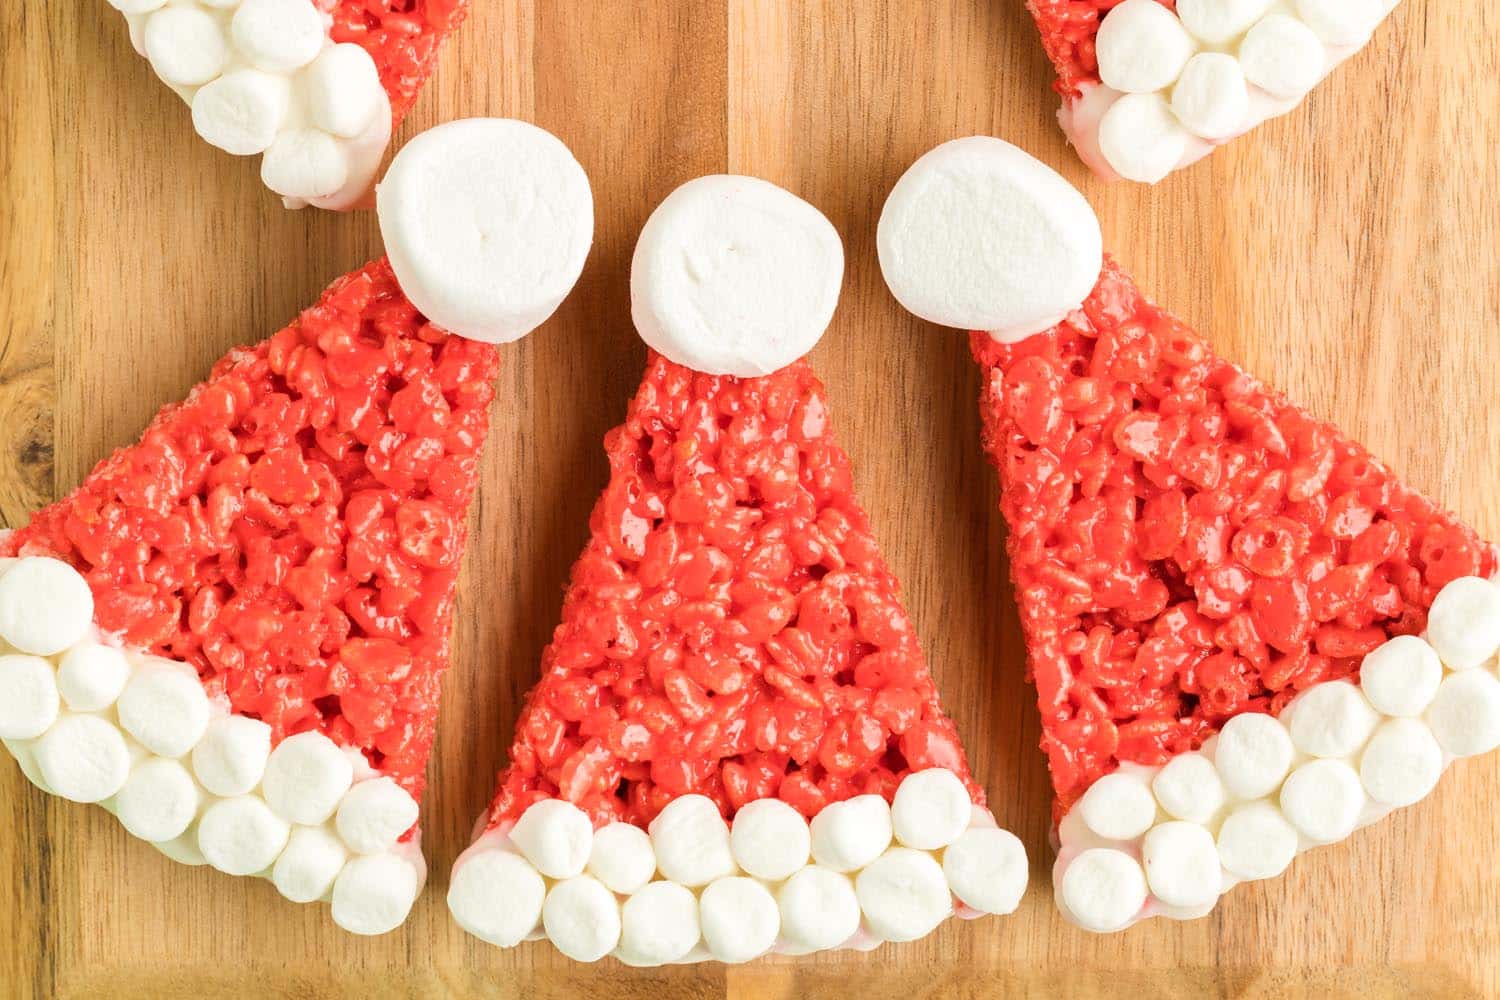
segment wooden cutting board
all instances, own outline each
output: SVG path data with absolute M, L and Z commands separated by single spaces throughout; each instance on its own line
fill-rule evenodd
M 574 149 L 594 182 L 599 235 L 581 284 L 551 323 L 506 351 L 424 819 L 432 880 L 406 927 L 378 940 L 355 939 L 333 928 L 325 907 L 284 904 L 270 885 L 172 865 L 101 812 L 41 796 L 6 759 L 0 770 L 0 996 L 285 997 L 769 997 L 1493 995 L 1500 987 L 1500 765 L 1494 757 L 1457 765 L 1428 801 L 1297 863 L 1280 881 L 1236 889 L 1211 917 L 1186 925 L 1154 921 L 1115 937 L 1089 937 L 1060 921 L 1051 902 L 1048 791 L 1007 576 L 994 475 L 979 455 L 976 374 L 962 337 L 909 319 L 882 287 L 872 240 L 880 203 L 903 168 L 938 141 L 978 132 L 1011 139 L 1061 169 L 1097 206 L 1109 246 L 1157 300 L 1196 324 L 1219 349 L 1343 425 L 1491 537 L 1500 536 L 1500 425 L 1493 386 L 1500 367 L 1500 7 L 1488 2 L 1406 0 L 1370 46 L 1296 111 L 1155 188 L 1103 184 L 1086 173 L 1056 130 L 1049 70 L 1018 0 L 479 0 L 399 138 L 456 116 L 519 115 L 554 131 Z M 1016 916 L 946 926 L 927 941 L 871 953 L 651 971 L 573 965 L 542 944 L 503 954 L 459 933 L 442 903 L 449 868 L 488 797 L 508 734 L 560 607 L 562 586 L 606 470 L 599 439 L 622 415 L 645 356 L 628 319 L 627 271 L 633 241 L 650 208 L 683 179 L 724 170 L 763 176 L 813 201 L 844 234 L 849 260 L 845 294 L 832 330 L 814 354 L 860 487 L 1000 823 L 1020 833 L 1033 856 L 1033 888 Z M 121 17 L 96 0 L 12 0 L 0 15 L 0 523 L 16 526 L 198 380 L 225 350 L 276 330 L 334 277 L 380 253 L 373 216 L 285 212 L 261 187 L 254 162 L 221 155 L 193 137 L 187 112 L 129 48 Z

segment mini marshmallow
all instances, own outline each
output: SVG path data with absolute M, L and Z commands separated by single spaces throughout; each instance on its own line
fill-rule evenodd
M 120 694 L 117 707 L 121 727 L 152 753 L 169 758 L 181 757 L 193 749 L 206 732 L 211 713 L 211 706 L 202 684 L 191 668 L 169 661 L 154 658 L 141 663 Z
M 196 867 L 207 865 L 207 861 L 198 847 L 196 829 L 190 824 L 189 828 L 179 836 L 170 840 L 150 843 L 151 845 L 167 858 L 178 863 Z
M 421 889 L 422 876 L 411 863 L 390 853 L 355 858 L 345 865 L 334 883 L 331 899 L 331 916 L 337 925 L 354 934 L 370 936 L 382 934 L 394 929 L 405 920 Z
M 1100 152 L 1111 168 L 1123 178 L 1150 184 L 1160 181 L 1175 169 L 1186 153 L 1190 136 L 1177 120 L 1166 100 L 1158 94 L 1126 94 L 1115 101 L 1099 120 L 1098 139 Z
M 1442 664 L 1436 651 L 1426 642 L 1415 636 L 1394 637 L 1364 657 L 1361 667 L 1361 689 L 1372 706 L 1382 714 L 1401 717 L 1417 717 L 1424 713 L 1436 695 L 1443 676 Z
M 1428 726 L 1418 719 L 1397 718 L 1388 720 L 1378 728 L 1365 748 L 1360 760 L 1360 779 L 1369 797 L 1384 805 L 1398 807 L 1414 804 L 1432 791 L 1442 774 L 1443 762 L 1442 750 Z
M 291 93 L 288 79 L 284 76 L 247 68 L 230 72 L 204 85 L 192 98 L 191 107 L 193 126 L 198 135 L 210 144 L 233 155 L 252 155 L 265 152 L 275 141 L 288 114 Z
M 1085 929 L 1099 933 L 1111 932 L 1122 929 L 1138 916 L 1147 901 L 1148 889 L 1145 874 L 1140 865 L 1129 854 L 1110 848 L 1092 848 L 1079 854 L 1066 866 L 1058 891 L 1066 911 Z
M 349 179 L 349 159 L 338 140 L 322 131 L 310 129 L 288 129 L 279 133 L 263 155 L 261 173 L 262 182 L 274 192 L 288 198 L 308 200 L 328 197 L 340 191 Z
M 893 829 L 889 806 L 880 795 L 861 795 L 825 806 L 811 820 L 812 855 L 818 864 L 837 872 L 851 872 L 864 867 L 880 857 L 891 844 Z
M 136 767 L 115 797 L 114 810 L 120 821 L 131 834 L 144 840 L 158 842 L 170 841 L 182 835 L 195 820 L 201 800 L 201 791 L 186 768 L 176 761 L 154 757 Z
M 1014 834 L 998 828 L 975 827 L 968 830 L 944 851 L 942 862 L 943 872 L 952 891 L 963 904 L 985 913 L 1004 914 L 1013 912 L 1018 906 L 1028 884 L 1029 868 L 1024 846 Z
M 234 42 L 239 51 L 259 68 L 269 71 L 284 73 L 299 69 L 312 61 L 324 48 L 327 31 L 323 17 L 310 0 L 244 0 L 232 18 L 231 31 Z
M 1288 821 L 1310 840 L 1320 843 L 1331 843 L 1347 837 L 1356 827 L 1367 800 L 1358 773 L 1342 760 L 1323 759 L 1310 761 L 1296 768 L 1287 778 L 1281 790 L 1279 799 L 1282 812 Z
M 652 348 L 673 362 L 710 374 L 749 377 L 771 374 L 809 353 L 831 322 L 842 285 L 844 253 L 837 231 L 816 208 L 779 187 L 759 179 L 721 175 L 697 178 L 677 188 L 653 212 L 639 236 L 631 266 L 632 317 L 641 338 Z
M 629 823 L 613 822 L 594 832 L 586 870 L 617 894 L 628 895 L 636 892 L 646 885 L 656 873 L 656 858 L 649 837 L 645 831 Z
M 881 270 L 892 293 L 905 309 L 930 322 L 965 330 L 983 330 L 1002 343 L 1018 341 L 1052 327 L 1081 305 L 1098 280 L 1103 260 L 1102 237 L 1097 217 L 1082 195 L 1049 167 L 1000 139 L 978 136 L 947 142 L 924 155 L 897 181 L 882 210 L 876 237 Z
M 1290 768 L 1295 750 L 1286 728 L 1276 719 L 1266 714 L 1246 713 L 1231 718 L 1221 729 L 1215 753 L 1215 765 L 1226 790 L 1238 799 L 1256 799 L 1270 794 L 1278 788 Z
M 1131 840 L 1144 834 L 1156 820 L 1157 803 L 1143 780 L 1130 774 L 1115 772 L 1096 780 L 1077 804 L 1086 827 L 1102 838 L 1114 840 Z
M 36 763 L 46 783 L 54 793 L 68 800 L 81 803 L 99 802 L 117 793 L 128 778 L 131 765 L 131 752 L 121 731 L 105 719 L 88 715 L 63 715 L 35 744 Z
M 1306 24 L 1296 18 L 1282 14 L 1273 14 L 1264 18 L 1251 29 L 1240 44 L 1238 54 L 1242 70 L 1247 80 L 1276 98 L 1287 100 L 1300 98 L 1321 80 L 1327 69 L 1327 54 L 1323 43 Z
M 891 804 L 891 817 L 894 836 L 902 845 L 920 850 L 939 850 L 956 841 L 968 827 L 973 813 L 973 803 L 961 779 L 947 768 L 932 768 L 909 774 L 899 784 Z
M 1171 106 L 1179 121 L 1196 135 L 1209 140 L 1223 140 L 1238 134 L 1245 127 L 1250 111 L 1249 93 L 1245 76 L 1237 60 L 1232 56 L 1214 52 L 1205 52 L 1194 56 L 1187 64 L 1172 91 Z
M 634 965 L 653 966 L 672 963 L 686 956 L 698 942 L 701 936 L 698 900 L 689 889 L 674 882 L 658 881 L 645 886 L 625 900 L 621 917 L 621 932 L 618 953 L 622 959 Z
M 580 276 L 593 236 L 593 204 L 588 179 L 568 148 L 554 136 L 530 124 L 512 120 L 474 119 L 452 122 L 424 132 L 406 144 L 395 157 L 377 191 L 378 216 L 385 249 L 404 294 L 433 322 L 464 337 L 495 343 L 513 342 L 540 325 L 554 312 Z
M 247 796 L 217 800 L 206 808 L 198 822 L 198 847 L 211 866 L 225 874 L 245 876 L 258 874 L 271 867 L 288 842 L 291 826 L 280 817 L 259 797 Z
M 270 754 L 262 780 L 264 797 L 276 814 L 290 822 L 311 826 L 319 825 L 331 817 L 353 782 L 353 766 L 348 756 L 329 737 L 317 732 L 307 732 L 285 738 Z
M 589 860 L 593 837 L 592 823 L 584 812 L 572 803 L 557 799 L 545 799 L 532 804 L 520 817 L 511 832 L 511 839 L 524 856 L 544 875 L 556 879 L 572 878 L 582 874 Z
M 740 963 L 752 960 L 769 951 L 775 944 L 780 928 L 780 914 L 776 900 L 762 884 L 754 879 L 738 876 L 717 880 L 704 889 L 700 899 L 699 912 L 704 941 L 713 958 L 726 963 Z
M 57 688 L 63 699 L 72 710 L 82 712 L 102 711 L 115 703 L 130 677 L 130 665 L 123 651 L 117 648 L 86 641 L 70 648 L 61 658 L 57 673 Z
M 1424 716 L 1435 737 L 1444 750 L 1456 757 L 1467 757 L 1486 752 L 1500 745 L 1500 683 L 1490 672 L 1479 670 L 1467 670 L 1447 675 Z
M 1183 753 L 1172 758 L 1155 776 L 1152 783 L 1152 791 L 1163 809 L 1177 819 L 1207 825 L 1218 813 L 1225 803 L 1225 789 L 1213 762 L 1202 753 Z
M 1177 13 L 1188 32 L 1200 41 L 1213 45 L 1222 45 L 1240 36 L 1268 12 L 1276 0 L 1178 0 Z
M 1232 811 L 1220 827 L 1216 843 L 1221 864 L 1229 873 L 1246 880 L 1262 880 L 1280 875 L 1290 864 L 1297 852 L 1299 844 L 1297 831 L 1274 805 L 1262 800 L 1243 805 Z
M 1222 877 L 1218 851 L 1213 836 L 1200 824 L 1178 821 L 1170 821 L 1155 827 L 1146 834 L 1142 842 L 1142 861 L 1150 891 L 1166 905 L 1187 908 L 1200 908 L 1211 905 L 1219 896 L 1222 888 Z
M 377 854 L 393 849 L 401 836 L 417 823 L 419 808 L 414 798 L 391 778 L 382 776 L 355 784 L 343 798 L 338 807 L 335 824 L 339 835 L 352 851 L 364 854 Z
M 1363 747 L 1379 720 L 1379 715 L 1371 706 L 1358 687 L 1345 679 L 1314 685 L 1298 697 L 1283 716 L 1288 725 L 1293 744 L 1301 753 L 1320 758 L 1344 758 L 1354 756 Z
M 16 761 L 23 775 L 40 790 L 48 794 L 56 794 L 43 777 L 35 756 L 35 745 L 33 741 L 0 738 L 0 745 L 4 745 Z
M 1126 0 L 1108 11 L 1100 23 L 1095 40 L 1099 77 L 1105 85 L 1125 93 L 1147 93 L 1164 89 L 1177 80 L 1198 46 L 1176 15 L 1155 0 Z
M 1338 46 L 1361 45 L 1367 40 L 1386 12 L 1380 0 L 1296 0 L 1297 14 L 1326 44 Z
M 1482 666 L 1500 650 L 1500 587 L 1478 576 L 1456 579 L 1443 587 L 1431 605 L 1428 616 L 1427 639 L 1444 663 L 1452 670 L 1468 670 Z
M 660 871 L 664 877 L 690 887 L 706 885 L 718 878 L 734 874 L 737 868 L 730 844 L 729 830 L 713 801 L 702 795 L 685 795 L 669 803 L 650 825 L 649 833 Z
M 93 613 L 93 596 L 84 578 L 66 562 L 44 557 L 27 557 L 16 561 L 0 579 L 0 638 L 21 652 L 42 656 L 58 654 L 81 641 L 90 629 Z
M 378 115 L 386 112 L 387 106 L 377 67 L 369 53 L 358 44 L 344 43 L 331 46 L 315 59 L 306 72 L 305 99 L 310 117 L 319 128 L 336 136 L 350 139 L 360 135 Z
M 218 19 L 193 5 L 178 5 L 159 10 L 146 21 L 144 31 L 144 49 L 153 69 L 162 80 L 171 85 L 190 87 L 202 85 L 218 76 L 228 60 L 229 49 Z
M 783 880 L 807 864 L 811 850 L 811 836 L 808 822 L 792 807 L 779 799 L 767 798 L 748 803 L 738 811 L 732 822 L 730 844 L 739 867 L 751 875 L 774 882 Z
M 789 941 L 810 951 L 830 949 L 847 942 L 858 930 L 861 918 L 860 904 L 852 881 L 848 876 L 819 866 L 810 866 L 794 874 L 779 889 L 777 894 L 783 936 Z
M 514 947 L 531 934 L 541 918 L 547 886 L 532 864 L 518 854 L 493 848 L 464 856 L 454 870 L 447 896 L 448 907 L 461 927 L 482 940 L 501 947 Z
M 893 847 L 857 875 L 855 881 L 856 894 L 870 931 L 882 940 L 899 942 L 915 940 L 928 934 L 953 913 L 953 898 L 941 866 L 930 853 L 903 847 Z
M 619 943 L 622 931 L 620 906 L 615 897 L 603 884 L 590 876 L 582 875 L 556 884 L 548 893 L 542 911 L 543 925 L 547 936 L 562 954 L 581 962 L 593 962 L 612 951 Z
M 271 752 L 271 727 L 263 721 L 237 715 L 228 715 L 212 721 L 192 753 L 192 765 L 199 782 L 209 791 L 218 796 L 231 797 L 246 794 L 260 784 Z
M 33 739 L 45 733 L 59 717 L 60 705 L 58 685 L 51 662 L 40 657 L 21 654 L 0 655 L 0 738 L 11 740 Z
M 286 846 L 275 863 L 271 877 L 273 883 L 284 898 L 296 903 L 311 903 L 327 896 L 348 859 L 348 852 L 342 841 L 325 828 L 300 826 L 292 831 Z

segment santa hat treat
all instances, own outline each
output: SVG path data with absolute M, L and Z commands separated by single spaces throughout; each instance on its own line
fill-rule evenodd
M 1364 46 L 1398 0 L 1027 0 L 1057 74 L 1056 88 L 1062 97 L 1059 122 L 1084 161 L 1103 177 L 1154 183 L 1267 120 L 1295 109 L 1311 89 Z
M 449 644 L 454 592 L 499 359 L 496 342 L 516 339 L 545 319 L 576 280 L 592 239 L 592 200 L 584 172 L 557 138 L 518 121 L 473 120 L 446 125 L 417 138 L 397 157 L 381 189 L 381 224 L 390 256 L 339 279 L 290 325 L 254 347 L 233 349 L 183 401 L 163 408 L 139 441 L 102 461 L 77 490 L 0 541 L 0 735 L 33 784 L 71 801 L 104 805 L 132 832 L 176 860 L 269 879 L 291 901 L 329 900 L 335 922 L 361 935 L 385 932 L 402 923 L 426 876 L 416 824 Z
M 261 155 L 263 182 L 291 207 L 351 208 L 369 192 L 394 128 L 406 114 L 432 70 L 441 44 L 466 16 L 470 0 L 407 0 L 401 3 L 371 3 L 364 0 L 108 0 L 126 19 L 132 43 L 161 79 L 190 106 L 195 131 L 210 144 L 234 155 Z
M 605 437 L 611 477 L 592 514 L 590 540 L 574 568 L 560 623 L 543 657 L 541 679 L 527 698 L 495 800 L 455 868 L 447 901 L 459 924 L 482 940 L 506 947 L 540 936 L 580 962 L 612 955 L 632 965 L 749 960 L 769 952 L 800 953 L 922 938 L 949 917 L 1013 911 L 1028 878 L 1024 849 L 987 811 L 953 723 L 945 714 L 897 588 L 854 494 L 849 459 L 833 438 L 822 386 L 803 359 L 831 321 L 841 286 L 844 256 L 836 230 L 814 207 L 764 180 L 715 175 L 684 184 L 655 211 L 642 232 L 632 266 L 633 319 L 652 353 L 624 424 Z
M 1000 140 L 971 137 L 927 153 L 897 182 L 877 231 L 882 268 L 895 297 L 925 320 L 969 330 L 983 378 L 984 446 L 999 469 L 1010 560 L 1055 792 L 1060 851 L 1053 871 L 1058 904 L 1090 931 L 1113 931 L 1154 915 L 1201 917 L 1234 883 L 1277 876 L 1305 849 L 1334 842 L 1431 792 L 1449 762 L 1500 747 L 1500 597 L 1498 549 L 1402 482 L 1363 447 L 1219 356 L 1188 326 L 1149 303 L 1120 268 L 1101 254 L 1098 224 L 1084 199 L 1044 165 Z

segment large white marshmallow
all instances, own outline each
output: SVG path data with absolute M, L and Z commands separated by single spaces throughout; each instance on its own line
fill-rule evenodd
M 1205 52 L 1192 57 L 1172 90 L 1171 107 L 1178 120 L 1194 134 L 1210 141 L 1228 139 L 1244 129 L 1250 112 L 1250 99 L 1246 78 L 1237 60 L 1232 56 L 1215 52 Z
M 441 125 L 410 140 L 395 157 L 377 191 L 378 216 L 385 248 L 403 292 L 428 319 L 454 333 L 476 340 L 498 343 L 514 341 L 547 320 L 578 280 L 592 242 L 594 217 L 591 189 L 582 168 L 562 141 L 533 125 L 513 120 L 471 119 Z
M 152 757 L 135 768 L 115 797 L 114 810 L 121 823 L 134 836 L 152 842 L 171 841 L 185 833 L 196 817 L 202 798 L 201 790 L 187 769 L 177 761 Z
M 1187 151 L 1190 135 L 1178 120 L 1165 98 L 1158 93 L 1123 95 L 1110 106 L 1100 119 L 1098 130 L 1098 144 L 1101 155 L 1111 168 L 1124 179 L 1153 184 L 1161 180 L 1178 167 Z
M 1187 30 L 1200 41 L 1214 45 L 1220 45 L 1230 42 L 1245 32 L 1270 10 L 1277 0 L 1177 0 L 1177 12 Z
M 350 165 L 346 149 L 336 138 L 318 129 L 287 129 L 280 132 L 263 155 L 261 173 L 262 182 L 273 191 L 288 198 L 310 201 L 331 196 L 341 191 L 349 181 Z
M 729 829 L 712 800 L 702 795 L 684 795 L 670 802 L 650 824 L 649 833 L 661 874 L 666 878 L 694 888 L 706 885 L 719 878 L 735 874 L 737 869 L 730 843 Z
M 208 863 L 221 872 L 232 875 L 255 875 L 271 867 L 288 842 L 291 826 L 280 817 L 259 796 L 246 796 L 218 800 L 207 807 L 199 819 L 197 831 L 198 846 Z
M 592 844 L 588 858 L 587 871 L 617 894 L 630 895 L 648 884 L 656 872 L 656 857 L 649 837 L 644 830 L 629 823 L 613 822 L 594 832 Z
M 1304 763 L 1292 771 L 1281 788 L 1279 800 L 1282 812 L 1288 821 L 1309 840 L 1318 843 L 1331 843 L 1345 838 L 1356 828 L 1367 801 L 1359 775 L 1351 766 L 1342 760 L 1320 759 Z
M 928 934 L 953 913 L 953 898 L 941 866 L 930 853 L 903 847 L 893 847 L 855 876 L 855 887 L 860 906 L 871 932 L 883 940 L 899 942 L 915 940 Z
M 1169 907 L 1200 908 L 1211 905 L 1219 896 L 1222 888 L 1222 879 L 1219 855 L 1213 836 L 1202 825 L 1181 821 L 1170 821 L 1155 827 L 1147 833 L 1142 842 L 1142 862 L 1151 892 Z
M 338 834 L 353 851 L 364 854 L 382 853 L 394 849 L 400 837 L 416 824 L 419 812 L 417 801 L 391 777 L 381 776 L 357 783 L 344 796 L 338 807 L 335 824 Z
M 292 831 L 285 848 L 276 861 L 272 873 L 272 881 L 283 897 L 293 902 L 308 903 L 321 899 L 328 895 L 348 859 L 348 852 L 343 842 L 324 827 L 311 827 L 299 826 Z
M 690 180 L 671 193 L 650 216 L 639 237 L 631 265 L 632 320 L 644 342 L 671 361 L 710 374 L 749 377 L 767 375 L 796 361 L 812 349 L 831 322 L 842 285 L 844 255 L 838 232 L 816 208 L 779 187 L 757 178 L 717 175 Z
M 1404 717 L 1417 717 L 1424 713 L 1436 695 L 1443 676 L 1442 664 L 1436 651 L 1426 642 L 1415 636 L 1399 636 L 1391 639 L 1364 657 L 1361 665 L 1360 678 L 1361 689 L 1373 707 L 1385 715 Z
M 792 807 L 779 799 L 767 798 L 748 803 L 737 811 L 731 826 L 731 849 L 740 868 L 751 875 L 773 882 L 782 881 L 807 864 L 811 850 L 811 836 L 808 822 Z
M 904 846 L 922 850 L 936 851 L 946 847 L 956 841 L 968 827 L 973 814 L 973 803 L 961 779 L 947 768 L 929 768 L 906 776 L 897 787 L 891 806 L 891 818 L 895 839 Z
M 1345 680 L 1316 684 L 1298 697 L 1283 716 L 1283 721 L 1287 722 L 1293 744 L 1301 753 L 1320 758 L 1344 758 L 1353 756 L 1363 747 L 1380 718 L 1357 686 Z
M 250 68 L 230 72 L 206 84 L 194 94 L 191 104 L 192 123 L 198 135 L 212 145 L 233 155 L 251 155 L 264 152 L 271 147 L 287 117 L 291 96 L 290 82 L 284 76 Z
M 144 30 L 144 51 L 154 70 L 163 81 L 171 85 L 190 87 L 202 85 L 219 75 L 229 58 L 229 48 L 217 18 L 193 5 L 183 4 L 160 9 L 146 20 Z
M 40 657 L 23 654 L 0 655 L 0 738 L 12 740 L 32 739 L 42 735 L 58 718 L 61 704 L 56 677 L 51 662 Z
M 1264 18 L 1249 31 L 1240 44 L 1238 54 L 1241 67 L 1248 81 L 1276 98 L 1287 100 L 1300 98 L 1321 80 L 1327 69 L 1327 56 L 1325 47 L 1317 35 L 1299 19 L 1282 14 L 1273 14 Z
M 704 889 L 699 900 L 699 917 L 705 943 L 712 957 L 727 963 L 740 963 L 749 961 L 769 951 L 774 945 L 780 930 L 780 914 L 776 900 L 765 886 L 753 879 L 741 875 L 717 880 Z
M 1360 778 L 1369 797 L 1384 805 L 1398 807 L 1410 805 L 1424 798 L 1436 785 L 1442 773 L 1443 763 L 1442 749 L 1426 724 L 1419 719 L 1395 718 L 1386 721 L 1377 729 L 1366 746 L 1360 760 Z
M 366 130 L 377 115 L 388 113 L 388 105 L 374 60 L 364 48 L 351 42 L 331 46 L 322 52 L 306 70 L 304 97 L 311 120 L 320 128 L 338 137 L 355 138 Z
M 37 766 L 48 787 L 56 794 L 71 801 L 83 803 L 99 802 L 117 793 L 127 780 L 132 762 L 131 752 L 122 733 L 108 721 L 97 716 L 64 714 L 37 740 L 34 750 Z
M 1024 893 L 1029 879 L 1029 867 L 1024 846 L 1014 834 L 1002 829 L 990 827 L 972 827 L 964 833 L 943 852 L 942 864 L 944 875 L 955 896 L 967 906 L 985 913 L 1006 914 L 1015 911 Z
M 1263 800 L 1240 805 L 1226 817 L 1218 833 L 1217 844 L 1221 865 L 1234 875 L 1245 880 L 1258 880 L 1271 878 L 1281 874 L 1290 864 L 1297 852 L 1299 844 L 1297 831 L 1273 804 Z
M 777 893 L 783 936 L 798 947 L 813 951 L 834 948 L 849 940 L 859 928 L 861 917 L 860 904 L 852 881 L 847 875 L 814 865 L 803 869 L 792 876 L 780 887 Z
M 1466 670 L 1448 675 L 1440 686 L 1437 694 L 1424 716 L 1442 748 L 1454 757 L 1467 757 L 1487 752 L 1500 745 L 1500 682 L 1486 670 Z
M 257 67 L 270 71 L 286 73 L 307 65 L 323 50 L 328 32 L 323 17 L 310 0 L 243 0 L 231 20 L 231 32 L 236 48 Z
M 84 578 L 66 562 L 44 557 L 26 557 L 15 562 L 0 579 L 0 638 L 21 652 L 42 656 L 58 654 L 81 641 L 90 629 L 93 613 L 93 596 Z
M 1112 848 L 1092 848 L 1082 852 L 1066 866 L 1059 888 L 1060 898 L 1068 913 L 1085 929 L 1099 933 L 1113 932 L 1127 926 L 1140 912 L 1148 898 L 1147 880 L 1140 864 L 1128 854 Z
M 266 765 L 262 781 L 265 798 L 278 815 L 290 822 L 312 826 L 319 825 L 331 817 L 353 782 L 353 765 L 347 754 L 322 733 L 308 732 L 286 737 L 271 753 Z
M 1291 766 L 1295 752 L 1291 737 L 1282 723 L 1267 714 L 1245 713 L 1229 719 L 1221 729 L 1215 752 L 1215 765 L 1227 791 L 1238 799 L 1256 799 L 1270 794 L 1278 788 Z
M 685 957 L 698 942 L 701 936 L 698 900 L 689 889 L 674 882 L 658 881 L 646 885 L 628 897 L 622 906 L 621 931 L 618 953 L 622 959 L 634 965 L 651 966 L 672 963 Z
M 818 864 L 837 872 L 851 872 L 864 867 L 880 857 L 891 844 L 893 829 L 889 806 L 880 795 L 866 794 L 826 805 L 811 820 L 812 854 Z
M 1500 648 L 1500 587 L 1478 576 L 1453 580 L 1442 589 L 1432 603 L 1428 616 L 1427 639 L 1444 663 L 1453 670 L 1466 670 L 1483 666 Z
M 1131 840 L 1144 834 L 1156 821 L 1157 803 L 1144 780 L 1132 774 L 1117 772 L 1098 778 L 1078 802 L 1079 814 L 1087 827 L 1100 837 L 1113 840 Z
M 163 757 L 176 758 L 188 754 L 204 736 L 210 720 L 211 706 L 201 682 L 190 667 L 171 661 L 153 658 L 139 661 L 137 667 L 118 699 L 117 708 L 121 727 L 149 751 Z
M 930 322 L 965 330 L 984 330 L 1003 343 L 1018 341 L 1054 326 L 1084 302 L 1098 280 L 1103 261 L 1102 237 L 1097 217 L 1082 195 L 1049 167 L 1014 146 L 994 138 L 976 136 L 947 142 L 919 158 L 895 185 L 882 210 L 877 233 L 880 268 L 892 293 L 905 309 Z
M 1206 825 L 1216 816 L 1225 803 L 1226 796 L 1222 781 L 1212 761 L 1202 753 L 1183 753 L 1174 757 L 1158 771 L 1152 781 L 1152 791 L 1163 809 L 1174 818 Z
M 548 893 L 542 911 L 543 925 L 547 936 L 562 954 L 581 962 L 594 962 L 615 949 L 621 938 L 621 908 L 615 897 L 602 883 L 587 874 L 556 883 Z
M 1381 0 L 1296 0 L 1297 13 L 1326 44 L 1340 46 L 1361 45 L 1367 40 L 1387 11 Z
M 422 874 L 408 861 L 391 854 L 380 854 L 354 858 L 346 864 L 334 882 L 331 898 L 331 916 L 336 924 L 349 932 L 360 935 L 379 935 L 394 929 L 405 920 L 421 889 Z
M 1109 11 L 1100 22 L 1095 41 L 1099 76 L 1104 84 L 1118 91 L 1129 93 L 1149 93 L 1169 87 L 1178 78 L 1196 50 L 1196 43 L 1176 15 L 1155 0 L 1126 0 Z
M 571 878 L 582 874 L 589 860 L 593 837 L 592 823 L 586 813 L 570 802 L 557 799 L 545 799 L 532 804 L 519 818 L 511 832 L 511 839 L 524 856 L 545 876 L 556 879 Z
M 237 715 L 227 715 L 212 721 L 192 752 L 192 765 L 199 782 L 209 791 L 218 796 L 232 797 L 248 793 L 261 783 L 271 751 L 272 728 L 263 721 Z
M 130 664 L 124 652 L 120 649 L 85 640 L 70 648 L 60 659 L 57 674 L 57 688 L 63 699 L 72 710 L 82 712 L 103 711 L 116 702 L 130 677 Z
M 492 848 L 465 856 L 454 870 L 447 898 L 448 907 L 461 927 L 482 940 L 501 947 L 513 947 L 530 935 L 541 918 L 547 887 L 542 877 L 528 861 L 519 854 Z

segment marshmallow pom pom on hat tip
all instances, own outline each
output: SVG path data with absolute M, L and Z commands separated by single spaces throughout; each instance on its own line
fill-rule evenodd
M 550 317 L 576 283 L 593 242 L 593 199 L 587 176 L 569 149 L 555 136 L 529 123 L 506 119 L 474 118 L 447 123 L 417 136 L 398 153 L 376 191 L 377 212 L 387 254 L 402 291 L 430 321 L 455 334 L 482 342 L 505 343 L 519 339 Z
M 842 286 L 845 254 L 837 230 L 815 207 L 776 185 L 753 177 L 717 175 L 695 178 L 673 191 L 651 214 L 636 245 L 631 268 L 632 317 L 641 339 L 668 360 L 700 372 L 746 378 L 770 375 L 806 355 L 823 335 L 832 319 Z
M 1015 342 L 1053 327 L 1083 303 L 1096 283 L 1103 265 L 1102 235 L 1097 218 L 1085 198 L 1056 172 L 1013 145 L 994 138 L 978 136 L 951 141 L 921 156 L 894 186 L 879 220 L 877 243 L 882 274 L 896 299 L 910 312 L 931 322 L 959 329 L 986 331 L 999 342 Z

